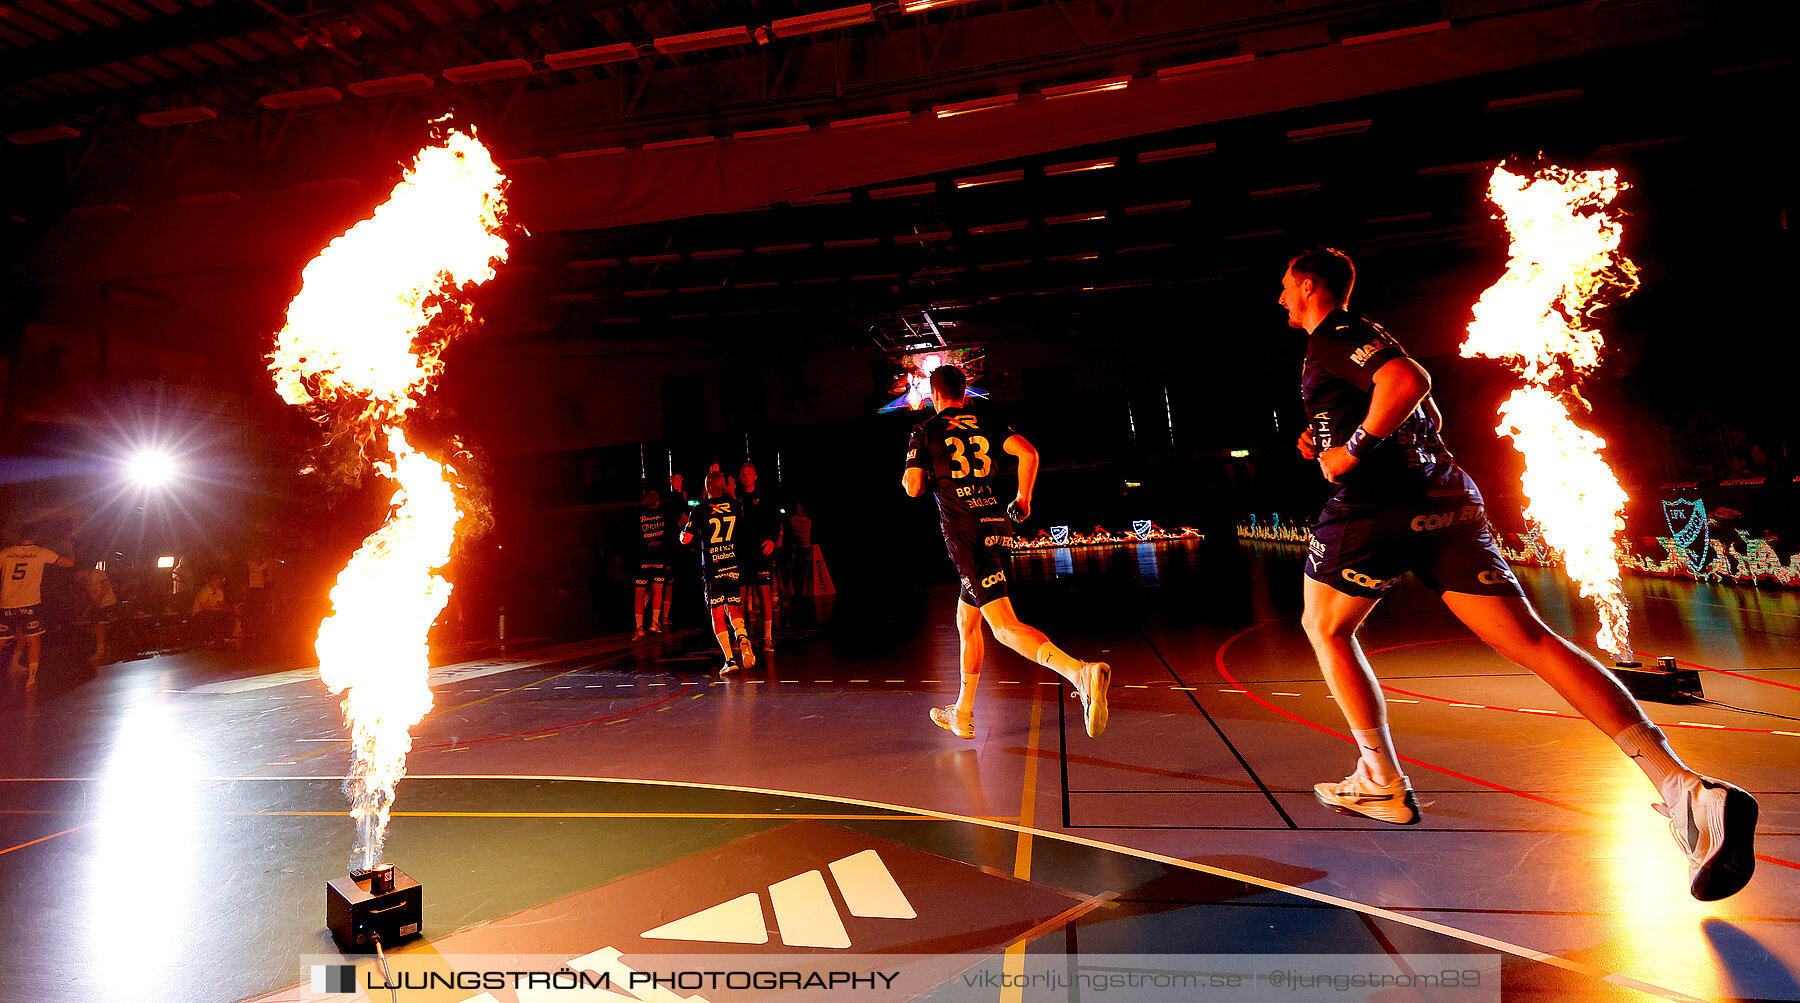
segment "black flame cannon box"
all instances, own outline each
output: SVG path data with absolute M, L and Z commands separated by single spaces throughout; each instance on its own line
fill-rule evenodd
M 326 912 L 328 928 L 339 945 L 348 952 L 365 953 L 374 948 L 377 938 L 385 949 L 420 934 L 422 915 L 422 885 L 389 863 L 374 868 L 351 871 L 348 876 L 328 880 L 326 891 Z

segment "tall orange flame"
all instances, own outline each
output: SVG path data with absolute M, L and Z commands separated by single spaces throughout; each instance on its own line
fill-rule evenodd
M 358 550 L 331 590 L 333 612 L 321 625 L 316 643 L 321 679 L 342 701 L 355 753 L 345 788 L 359 829 L 351 866 L 364 869 L 378 864 L 393 799 L 411 744 L 410 728 L 431 708 L 427 632 L 451 594 L 451 584 L 435 572 L 447 564 L 465 511 L 458 503 L 448 467 L 413 447 L 402 428 L 403 420 L 442 373 L 440 354 L 449 339 L 418 337 L 429 328 L 454 332 L 469 316 L 468 291 L 493 277 L 509 248 L 500 232 L 505 211 L 504 179 L 484 146 L 471 134 L 449 129 L 440 144 L 424 147 L 385 203 L 334 241 L 308 264 L 270 359 L 277 390 L 288 403 L 334 414 L 377 454 L 368 461 L 378 473 L 396 482 L 388 519 Z
M 1601 622 L 1595 642 L 1619 661 L 1630 661 L 1629 618 L 1617 556 L 1627 496 L 1602 456 L 1605 440 L 1574 425 L 1569 407 L 1587 410 L 1579 384 L 1598 364 L 1603 338 L 1590 324 L 1596 311 L 1637 289 L 1637 269 L 1620 251 L 1622 231 L 1613 201 L 1625 187 L 1614 170 L 1579 172 L 1551 166 L 1526 176 L 1499 166 L 1491 179 L 1489 194 L 1512 239 L 1507 270 L 1478 300 L 1461 355 L 1501 359 L 1527 382 L 1501 406 L 1498 433 L 1510 438 L 1527 463 L 1522 480 L 1528 518 L 1542 526 L 1545 541 L 1561 554 L 1582 595 L 1595 601 Z

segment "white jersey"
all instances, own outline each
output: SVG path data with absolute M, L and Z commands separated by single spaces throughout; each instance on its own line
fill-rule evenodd
M 41 586 L 44 566 L 59 561 L 59 554 L 42 547 L 28 544 L 10 547 L 0 552 L 0 608 L 11 609 L 38 606 L 41 602 Z

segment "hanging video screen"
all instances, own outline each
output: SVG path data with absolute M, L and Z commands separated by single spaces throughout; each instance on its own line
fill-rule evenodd
M 967 380 L 967 395 L 972 398 L 987 398 L 986 351 L 983 347 L 937 349 L 892 357 L 893 373 L 891 383 L 885 392 L 888 401 L 877 410 L 881 413 L 925 409 L 931 406 L 930 374 L 942 365 L 953 365 L 962 368 Z

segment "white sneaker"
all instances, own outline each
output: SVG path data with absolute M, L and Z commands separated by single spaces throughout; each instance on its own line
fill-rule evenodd
M 971 716 L 967 718 L 957 715 L 955 703 L 944 707 L 932 707 L 929 713 L 930 718 L 934 724 L 963 739 L 973 739 L 975 735 Z
M 1341 782 L 1315 784 L 1315 796 L 1321 804 L 1346 814 L 1357 815 L 1396 825 L 1410 825 L 1418 823 L 1422 816 L 1407 778 L 1403 774 L 1387 786 L 1376 784 L 1369 775 L 1367 762 L 1359 759 L 1356 770 Z
M 1106 662 L 1083 663 L 1077 674 L 1079 684 L 1077 688 L 1083 705 L 1085 731 L 1090 738 L 1097 738 L 1103 735 L 1107 727 L 1109 719 L 1108 691 L 1110 686 L 1110 667 Z
M 738 672 L 741 667 L 739 663 L 736 659 L 727 659 L 720 670 L 720 676 L 729 676 Z
M 1753 841 L 1759 810 L 1755 798 L 1736 786 L 1695 774 L 1675 782 L 1674 790 L 1663 792 L 1669 803 L 1652 805 L 1658 812 L 1671 819 L 1671 832 L 1688 857 L 1691 895 L 1699 901 L 1714 901 L 1733 895 L 1747 884 L 1756 868 Z

